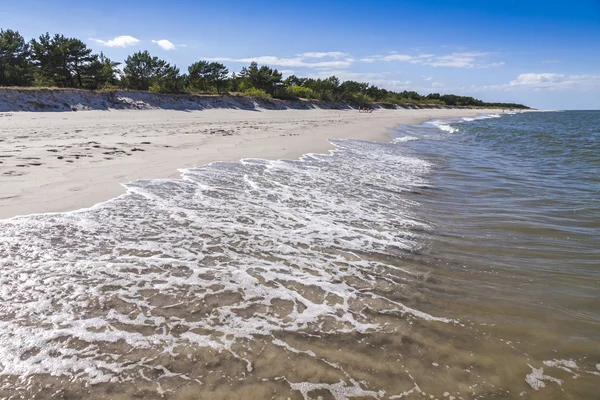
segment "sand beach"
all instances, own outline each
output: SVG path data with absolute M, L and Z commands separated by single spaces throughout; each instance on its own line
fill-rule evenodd
M 464 109 L 405 109 L 391 110 L 379 109 L 371 113 L 360 113 L 356 110 L 306 109 L 268 110 L 260 107 L 244 109 L 216 108 L 193 111 L 157 109 L 133 110 L 102 110 L 51 112 L 0 112 L 0 218 L 37 213 L 60 212 L 89 207 L 126 192 L 121 184 L 140 179 L 179 178 L 179 169 L 198 166 L 217 161 L 237 161 L 243 158 L 294 159 L 306 153 L 323 153 L 334 147 L 327 140 L 337 138 L 388 141 L 388 129 L 401 124 L 417 124 L 431 119 L 473 116 L 498 110 Z

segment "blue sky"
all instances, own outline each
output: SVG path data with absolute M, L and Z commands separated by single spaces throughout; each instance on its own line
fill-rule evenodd
M 102 51 L 114 61 L 123 61 L 127 55 L 139 50 L 147 50 L 185 70 L 190 63 L 203 59 L 219 60 L 236 72 L 252 60 L 275 67 L 286 74 L 320 77 L 335 75 L 343 79 L 364 81 L 393 90 L 415 90 L 423 94 L 434 92 L 468 95 L 486 100 L 519 102 L 541 109 L 600 109 L 600 0 L 544 1 L 531 0 L 475 1 L 460 0 L 382 1 L 240 1 L 145 0 L 141 1 L 2 0 L 0 27 L 14 29 L 30 39 L 48 31 L 82 39 L 97 52 Z

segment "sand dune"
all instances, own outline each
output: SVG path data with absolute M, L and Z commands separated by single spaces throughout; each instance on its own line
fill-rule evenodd
M 371 140 L 388 140 L 385 129 L 396 125 L 418 123 L 429 119 L 477 115 L 484 111 L 459 109 L 379 110 L 366 115 L 353 110 L 296 109 L 272 110 L 256 107 L 242 110 L 225 107 L 186 112 L 170 110 L 139 110 L 64 112 L 0 112 L 0 218 L 35 213 L 67 211 L 91 206 L 124 193 L 121 183 L 147 178 L 175 178 L 179 176 L 178 168 L 192 167 L 215 161 L 235 161 L 247 157 L 294 159 L 307 152 L 325 152 L 330 149 L 329 138 L 349 138 Z

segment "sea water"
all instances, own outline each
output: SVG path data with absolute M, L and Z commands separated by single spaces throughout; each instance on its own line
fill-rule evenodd
M 388 143 L 336 140 L 331 154 L 309 154 L 295 161 L 250 159 L 183 170 L 181 180 L 140 180 L 127 184 L 127 194 L 92 208 L 69 213 L 35 215 L 0 221 L 0 395 L 7 398 L 244 398 L 341 399 L 352 398 L 596 398 L 600 390 L 600 112 L 563 112 L 491 115 L 397 127 Z

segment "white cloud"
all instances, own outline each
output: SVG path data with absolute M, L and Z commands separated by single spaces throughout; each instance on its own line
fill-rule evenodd
M 414 57 L 409 55 L 403 54 L 391 54 L 393 55 L 386 56 L 381 58 L 382 61 L 409 61 L 409 62 L 414 59 Z
M 341 52 L 305 52 L 292 57 L 263 56 L 240 58 L 219 57 L 207 59 L 212 61 L 250 63 L 254 61 L 260 64 L 265 64 L 278 67 L 294 68 L 339 69 L 347 68 L 357 62 L 351 55 Z M 414 55 L 389 52 L 388 55 L 372 55 L 361 58 L 357 61 L 367 63 L 373 63 L 378 61 L 387 62 L 397 61 L 436 67 L 479 68 L 501 67 L 505 62 L 498 62 L 486 63 L 484 58 L 490 53 L 480 52 L 457 52 L 445 55 L 427 54 L 428 53 Z
M 314 78 L 326 78 L 331 76 L 335 76 L 339 78 L 343 81 L 347 80 L 351 80 L 365 82 L 385 79 L 389 74 L 388 72 L 354 72 L 346 70 L 334 69 L 325 69 L 309 73 L 309 75 Z
M 494 63 L 479 65 L 478 68 L 488 68 L 499 67 L 505 65 L 505 62 L 496 62 Z
M 408 80 L 404 81 L 400 80 L 380 79 L 370 80 L 370 84 L 389 90 L 398 92 L 406 90 L 414 90 L 414 85 L 412 81 Z
M 515 79 L 506 84 L 486 86 L 485 89 L 504 90 L 516 90 L 520 89 L 541 90 L 588 90 L 600 88 L 600 75 L 568 75 L 553 73 L 525 73 L 520 75 Z
M 489 53 L 479 52 L 457 52 L 445 55 L 425 54 L 412 55 L 408 54 L 403 54 L 392 52 L 390 55 L 377 57 L 377 56 L 360 59 L 360 61 L 371 63 L 378 60 L 386 62 L 398 61 L 435 67 L 475 68 L 481 68 L 498 67 L 504 65 L 505 62 L 483 63 L 483 58 L 489 55 Z
M 478 59 L 487 55 L 487 53 L 477 53 L 461 52 L 442 56 L 438 56 L 434 58 L 428 62 L 424 62 L 424 64 L 436 67 L 448 67 L 467 68 L 471 68 L 475 67 Z
M 208 58 L 207 60 L 211 61 L 234 62 L 248 63 L 255 62 L 268 65 L 292 68 L 304 67 L 309 68 L 346 68 L 353 64 L 355 60 L 353 58 L 349 58 L 327 61 L 307 61 L 306 58 L 311 58 L 302 55 L 290 58 L 271 56 L 262 56 L 234 59 L 236 58 L 226 58 L 222 57 L 218 58 Z M 304 53 L 308 55 L 312 53 Z
M 172 50 L 176 49 L 176 47 L 173 43 L 168 40 L 164 39 L 160 40 L 152 40 L 152 42 L 157 44 L 160 47 L 165 50 Z
M 293 75 L 295 75 L 295 71 L 293 70 L 289 70 L 285 69 L 287 70 L 281 70 L 279 71 L 282 75 L 284 78 Z
M 111 40 L 105 41 L 98 39 L 89 39 L 101 44 L 108 47 L 126 47 L 133 46 L 139 43 L 139 40 L 131 36 L 125 35 L 121 36 L 118 36 Z
M 309 52 L 305 53 L 297 54 L 298 57 L 307 58 L 322 58 L 326 57 L 337 58 L 346 57 L 347 55 L 346 53 L 340 52 Z

